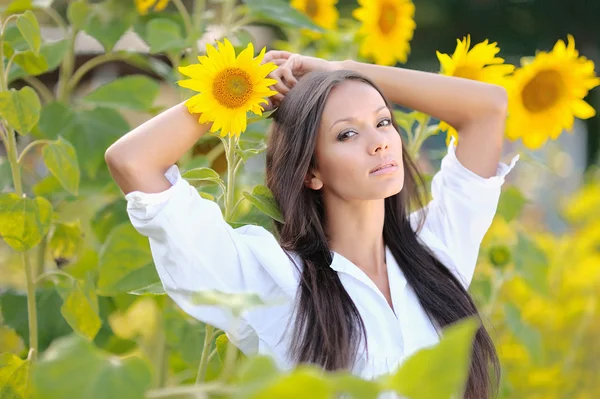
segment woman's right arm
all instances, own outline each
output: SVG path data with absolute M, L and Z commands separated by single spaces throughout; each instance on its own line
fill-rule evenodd
M 125 194 L 129 219 L 136 230 L 148 238 L 154 263 L 164 289 L 182 309 L 194 317 L 228 332 L 230 339 L 237 343 L 243 341 L 248 331 L 259 331 L 264 323 L 271 323 L 275 316 L 267 309 L 246 315 L 245 323 L 234 323 L 231 312 L 215 306 L 197 306 L 184 291 L 198 292 L 215 290 L 227 293 L 254 292 L 267 302 L 282 292 L 295 290 L 297 283 L 289 260 L 272 234 L 260 226 L 246 226 L 234 229 L 224 219 L 218 204 L 199 195 L 198 191 L 183 178 L 176 163 L 209 128 L 210 124 L 200 125 L 196 116 L 190 114 L 184 104 L 178 104 L 146 122 L 119 139 L 106 151 L 105 158 L 114 179 Z M 234 324 L 238 326 L 234 332 L 229 329 Z M 245 329 L 248 324 L 253 329 Z
M 176 163 L 210 128 L 211 124 L 202 124 L 198 123 L 199 115 L 191 114 L 183 103 L 179 103 L 137 127 L 122 137 L 109 147 L 105 153 L 105 159 L 109 169 L 116 183 L 125 194 L 134 191 L 141 191 L 147 193 L 154 193 L 161 192 L 171 187 L 171 183 L 165 178 L 165 173 L 169 167 Z

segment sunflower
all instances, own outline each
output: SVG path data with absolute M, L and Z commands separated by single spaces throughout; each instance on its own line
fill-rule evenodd
M 356 19 L 363 22 L 357 34 L 363 38 L 360 48 L 360 55 L 373 58 L 378 65 L 392 65 L 397 62 L 406 63 L 410 48 L 409 42 L 413 37 L 413 33 L 416 27 L 414 19 L 415 7 L 412 0 L 358 0 L 360 8 L 354 10 L 353 15 Z
M 339 17 L 339 13 L 335 6 L 338 0 L 291 0 L 291 6 L 309 17 L 316 25 L 327 30 L 335 30 Z M 301 32 L 312 39 L 316 39 L 322 36 L 321 34 L 307 29 L 302 29 Z
M 135 4 L 137 10 L 140 15 L 146 15 L 150 8 L 154 7 L 154 11 L 158 12 L 163 10 L 167 7 L 169 0 L 134 0 Z
M 533 60 L 521 59 L 522 67 L 516 71 L 510 82 L 509 91 L 509 116 L 506 135 L 511 141 L 521 137 L 525 146 L 531 149 L 538 149 L 549 139 L 556 140 L 564 129 L 571 132 L 575 117 L 587 119 L 595 115 L 595 110 L 583 100 L 589 90 L 599 85 L 600 81 L 595 75 L 594 62 L 579 54 L 576 49 L 573 36 L 568 35 L 568 42 L 566 46 L 563 40 L 558 40 L 551 52 L 538 51 Z
M 218 51 L 210 44 L 205 45 L 207 55 L 198 57 L 200 63 L 177 68 L 181 73 L 190 78 L 176 82 L 182 87 L 188 88 L 200 92 L 184 102 L 190 113 L 200 113 L 199 123 L 213 122 L 210 131 L 215 132 L 220 129 L 222 138 L 228 134 L 238 136 L 246 129 L 248 110 L 260 115 L 264 109 L 260 104 L 267 103 L 266 98 L 278 93 L 268 88 L 277 81 L 265 77 L 277 68 L 276 64 L 269 62 L 261 65 L 265 52 L 265 47 L 255 59 L 252 42 L 236 57 L 234 48 L 228 40 L 224 38 L 224 43 L 218 42 Z
M 487 39 L 483 42 L 476 44 L 470 50 L 471 40 L 470 35 L 468 35 L 461 40 L 457 39 L 456 49 L 451 57 L 447 54 L 436 52 L 440 65 L 440 73 L 443 75 L 464 78 L 505 86 L 507 76 L 513 72 L 515 67 L 509 64 L 504 64 L 504 59 L 495 56 L 501 51 L 497 46 L 497 42 L 489 43 Z M 457 131 L 445 122 L 441 121 L 439 128 L 443 131 L 447 131 L 446 143 L 449 144 L 451 137 L 458 139 Z

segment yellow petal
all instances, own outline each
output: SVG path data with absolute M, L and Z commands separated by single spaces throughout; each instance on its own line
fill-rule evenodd
M 588 119 L 596 115 L 595 109 L 588 104 L 583 100 L 577 100 L 573 102 L 572 107 L 573 115 L 581 119 Z

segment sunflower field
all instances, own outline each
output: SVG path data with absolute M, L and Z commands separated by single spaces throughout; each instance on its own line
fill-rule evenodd
M 376 398 L 385 391 L 410 399 L 460 398 L 467 376 L 471 344 L 476 328 L 475 320 L 464 320 L 448 328 L 439 344 L 416 353 L 394 373 L 367 382 L 345 372 L 326 373 L 307 365 L 283 372 L 266 356 L 245 357 L 220 330 L 189 317 L 165 294 L 154 267 L 148 241 L 130 226 L 124 196 L 111 178 L 103 156 L 108 147 L 137 124 L 184 100 L 190 112 L 202 113 L 199 122 L 214 121 L 211 129 L 178 164 L 203 197 L 218 202 L 228 223 L 235 227 L 253 223 L 271 228 L 270 220 L 282 218 L 269 190 L 263 185 L 265 138 L 270 122 L 263 100 L 274 93 L 268 75 L 276 66 L 261 62 L 267 47 L 334 60 L 350 59 L 403 68 L 409 62 L 420 22 L 435 14 L 431 2 L 414 0 L 209 0 L 8 0 L 0 2 L 0 391 L 1 399 L 284 398 Z M 552 44 L 518 57 L 502 51 L 502 43 L 468 33 L 451 39 L 454 46 L 430 51 L 436 73 L 505 86 L 509 99 L 505 138 L 509 151 L 520 154 L 527 175 L 504 184 L 497 215 L 480 248 L 479 262 L 470 290 L 496 347 L 502 364 L 499 399 L 594 399 L 600 396 L 600 171 L 593 163 L 573 179 L 581 180 L 572 191 L 549 186 L 540 197 L 532 187 L 545 176 L 571 177 L 573 160 L 561 145 L 563 138 L 581 135 L 577 127 L 597 114 L 587 94 L 600 84 L 593 61 L 580 53 L 575 34 L 552 38 Z M 418 112 L 399 108 L 394 112 L 411 153 L 432 176 L 451 137 L 458 135 L 451 125 Z M 197 304 L 223 306 L 235 315 L 263 304 L 255 294 L 194 293 Z M 111 65 L 125 65 L 127 70 L 98 85 L 90 75 Z M 541 200 L 551 197 L 552 213 L 563 227 L 555 228 L 543 214 Z M 102 50 L 81 57 L 77 49 L 88 39 Z M 121 45 L 133 35 L 137 48 Z

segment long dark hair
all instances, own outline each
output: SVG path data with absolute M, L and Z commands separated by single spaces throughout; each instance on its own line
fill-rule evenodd
M 324 205 L 321 191 L 309 189 L 304 184 L 306 174 L 316 166 L 314 155 L 318 128 L 323 110 L 331 89 L 347 80 L 365 82 L 381 92 L 371 81 L 362 75 L 351 71 L 313 72 L 303 77 L 287 95 L 279 108 L 272 114 L 273 122 L 269 133 L 266 157 L 266 184 L 273 193 L 282 213 L 285 223 L 274 222 L 281 248 L 297 253 L 303 264 L 295 311 L 295 326 L 288 355 L 295 363 L 313 363 L 321 366 L 326 370 L 349 369 L 355 361 L 361 340 L 366 343 L 366 330 L 358 309 L 344 288 L 335 270 L 330 267 L 333 255 L 328 244 L 329 240 L 324 230 Z M 464 397 L 468 399 L 490 398 L 490 391 L 496 396 L 500 377 L 500 366 L 492 340 L 482 324 L 476 306 L 463 286 L 433 254 L 429 249 L 418 241 L 416 233 L 421 228 L 424 217 L 423 196 L 425 184 L 409 155 L 403 147 L 404 187 L 399 193 L 385 199 L 383 238 L 431 321 L 442 328 L 469 316 L 475 316 L 480 323 L 473 346 L 471 367 Z M 421 209 L 419 226 L 414 231 L 409 219 L 411 209 Z M 494 367 L 495 381 L 491 380 L 488 368 L 490 362 Z M 396 121 L 392 118 L 393 125 L 399 131 Z M 385 100 L 391 111 L 390 103 Z

